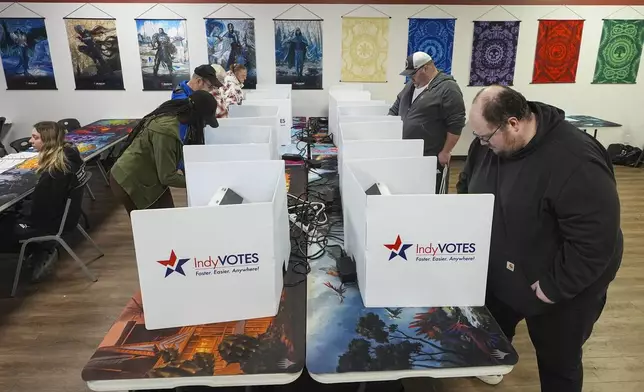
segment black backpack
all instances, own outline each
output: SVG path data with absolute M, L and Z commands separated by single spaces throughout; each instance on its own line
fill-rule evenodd
M 638 162 L 639 157 L 642 153 L 642 149 L 628 145 L 622 144 L 612 144 L 608 146 L 607 151 L 612 163 L 615 165 L 631 166 L 635 166 Z

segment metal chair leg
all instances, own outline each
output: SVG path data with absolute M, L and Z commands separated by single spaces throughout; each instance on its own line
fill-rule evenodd
M 89 185 L 90 184 L 86 184 L 85 186 L 87 191 L 89 195 L 93 202 L 94 201 L 96 200 L 95 196 L 92 191 Z
M 110 186 L 109 180 L 107 174 L 107 173 L 100 160 L 99 158 L 97 161 L 97 166 L 105 182 L 108 187 Z
M 100 255 L 99 257 L 105 256 L 104 255 L 104 253 L 93 240 L 88 234 L 82 227 L 79 223 L 77 226 L 77 228 L 81 233 L 90 243 L 97 251 Z
M 84 220 L 87 230 L 90 230 L 91 228 L 91 227 L 88 216 L 87 215 L 84 210 L 81 209 L 81 215 Z
M 11 297 L 15 297 L 15 293 L 16 293 L 19 281 L 21 270 L 22 265 L 24 258 L 25 251 L 28 244 L 27 242 L 24 242 L 21 247 L 21 251 L 20 251 L 18 263 L 11 293 Z
M 81 268 L 87 277 L 94 282 L 98 280 L 90 271 L 85 264 L 67 244 L 62 238 L 58 237 L 56 240 L 68 253 L 77 263 Z
M 86 189 L 89 195 L 92 200 L 92 201 L 96 201 L 95 195 L 93 193 L 89 185 L 90 184 L 86 184 Z

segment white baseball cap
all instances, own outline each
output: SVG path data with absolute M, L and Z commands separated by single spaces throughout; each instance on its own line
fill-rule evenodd
M 415 74 L 420 68 L 432 61 L 432 59 L 430 55 L 424 52 L 416 52 L 406 58 L 406 67 L 404 71 L 399 74 L 405 76 L 411 76 Z
M 225 70 L 221 65 L 217 64 L 212 64 L 211 66 L 215 71 L 217 79 L 219 79 L 219 81 L 223 83 L 226 75 L 226 71 Z

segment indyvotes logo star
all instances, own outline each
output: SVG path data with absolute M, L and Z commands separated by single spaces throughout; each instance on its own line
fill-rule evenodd
M 407 257 L 405 251 L 413 245 L 411 244 L 403 244 L 399 234 L 393 244 L 387 244 L 383 245 L 388 249 L 392 251 L 388 259 L 391 260 L 397 256 L 401 257 L 402 259 L 407 260 Z
M 173 249 L 168 260 L 164 260 L 156 261 L 160 264 L 166 267 L 165 277 L 167 277 L 174 272 L 176 272 L 181 275 L 186 276 L 182 266 L 191 259 L 187 258 L 183 259 L 178 259 Z

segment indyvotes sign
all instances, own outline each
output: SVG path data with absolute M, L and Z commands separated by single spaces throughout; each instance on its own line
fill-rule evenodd
M 146 329 L 155 329 L 275 316 L 278 307 L 282 285 L 282 269 L 283 257 L 276 259 L 274 242 L 273 207 L 272 203 L 250 203 L 241 205 L 213 207 L 197 207 L 136 211 L 132 215 L 133 232 L 139 278 L 142 295 Z M 252 301 L 245 296 L 227 295 L 233 292 L 253 292 Z M 225 302 L 212 300 L 226 297 Z
M 215 257 L 209 256 L 205 258 L 192 257 L 182 258 L 177 257 L 174 250 L 172 250 L 168 259 L 164 260 L 157 260 L 157 263 L 166 268 L 164 277 L 167 278 L 174 273 L 180 276 L 187 276 L 204 277 L 231 274 L 237 274 L 258 272 L 260 268 L 260 258 L 259 253 L 250 253 L 228 254 L 220 255 Z
M 452 306 L 483 306 L 485 298 L 494 195 L 429 195 L 414 193 L 408 195 L 366 196 L 366 237 L 364 254 L 355 252 L 359 284 L 365 307 L 429 307 Z M 392 174 L 386 178 L 390 190 L 399 187 Z M 385 291 L 381 290 L 384 284 L 389 288 Z M 423 178 L 418 174 L 413 178 Z
M 444 262 L 448 263 L 465 262 L 472 262 L 476 260 L 476 243 L 472 242 L 432 242 L 421 244 L 405 243 L 399 234 L 393 243 L 384 245 L 390 252 L 388 260 L 393 260 L 398 259 L 406 261 L 429 262 Z

